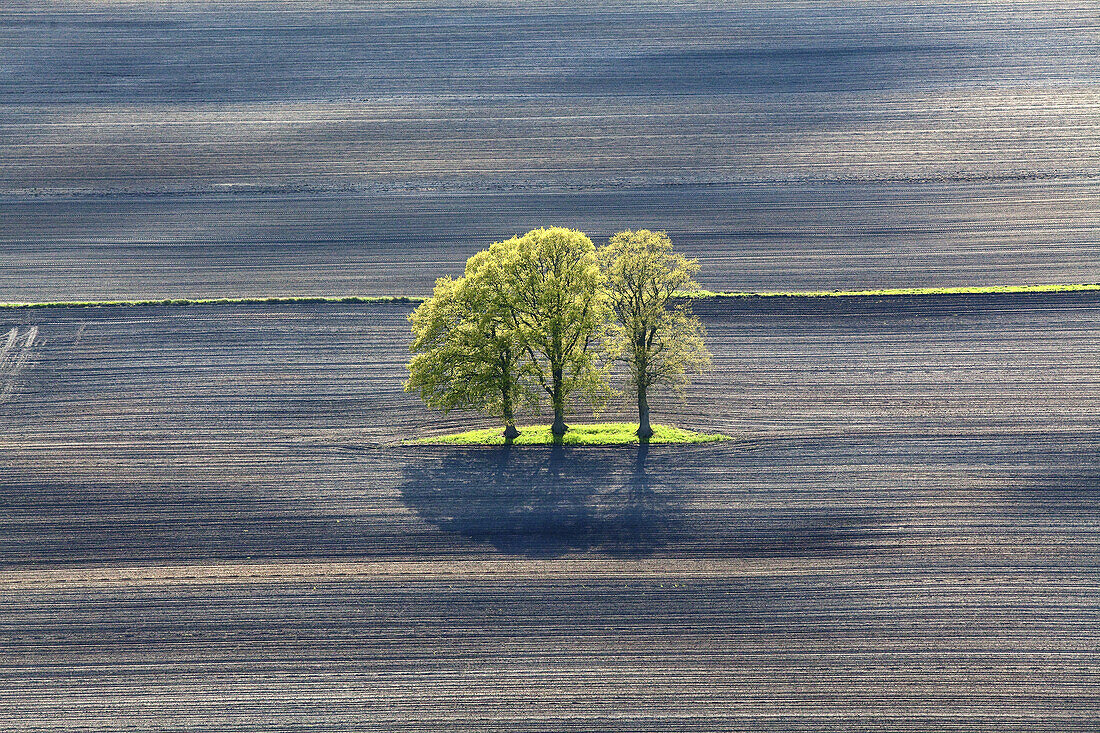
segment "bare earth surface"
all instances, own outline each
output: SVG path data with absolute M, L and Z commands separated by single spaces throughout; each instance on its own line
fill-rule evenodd
M 401 447 L 399 439 L 486 423 L 461 414 L 439 419 L 402 391 L 409 305 L 353 305 L 0 311 L 0 729 L 7 731 L 967 731 L 1096 731 L 1100 707 L 1100 295 L 1062 296 L 699 302 L 716 362 L 681 403 L 658 402 L 656 419 L 737 437 L 725 444 L 611 449 Z M 513 2 L 6 0 L 0 4 L 0 301 L 339 295 L 421 295 L 486 243 L 547 224 L 578 226 L 598 241 L 628 226 L 667 229 L 679 248 L 702 261 L 701 284 L 721 291 L 1100 282 L 1100 20 L 1095 1 Z
M 0 717 L 6 730 L 356 731 L 1093 730 L 1100 711 L 1100 424 L 1100 297 L 1087 293 L 1060 296 L 704 301 L 698 303 L 715 355 L 715 370 L 690 390 L 686 403 L 659 402 L 659 419 L 737 436 L 726 444 L 608 449 L 402 447 L 397 439 L 458 426 L 462 415 L 440 422 L 401 390 L 409 305 L 59 309 L 4 312 L 0 355 Z
M 1100 18 L 1094 1 L 824 2 L 506 2 L 296 1 L 8 0 L 0 5 L 0 292 L 4 300 L 41 301 L 178 297 L 427 294 L 433 281 L 491 242 L 549 223 L 579 227 L 598 241 L 623 228 L 667 229 L 677 245 L 703 261 L 702 284 L 718 291 L 1100 282 Z

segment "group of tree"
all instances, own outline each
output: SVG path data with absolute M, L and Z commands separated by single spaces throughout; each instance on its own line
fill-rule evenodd
M 649 418 L 649 395 L 660 386 L 683 390 L 690 373 L 701 371 L 709 362 L 701 325 L 680 295 L 699 288 L 693 279 L 699 264 L 674 252 L 667 234 L 645 230 L 619 232 L 599 250 L 581 231 L 556 227 L 539 229 L 495 244 L 468 259 L 463 277 L 438 279 L 432 296 L 410 315 L 414 339 L 406 391 L 417 392 L 429 406 L 440 409 L 473 408 L 502 420 L 507 441 L 517 436 L 516 413 L 523 408 L 538 412 L 545 399 L 553 412 L 552 434 L 562 437 L 568 429 L 564 416 L 578 398 L 599 411 L 615 393 L 611 383 L 615 361 L 625 363 L 628 387 L 637 397 L 640 438 L 647 439 L 653 434 Z

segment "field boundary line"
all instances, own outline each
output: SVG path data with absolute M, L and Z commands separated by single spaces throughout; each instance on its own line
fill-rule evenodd
M 897 288 L 854 290 L 804 291 L 715 291 L 701 290 L 677 295 L 689 299 L 752 298 L 841 298 L 970 295 L 1009 295 L 1066 293 L 1100 291 L 1100 283 L 1079 283 L 1001 286 L 965 286 Z M 132 307 L 167 306 L 251 305 L 346 304 L 395 303 L 419 304 L 428 299 L 421 296 L 318 296 L 308 297 L 185 298 L 134 300 L 0 302 L 0 308 L 7 309 Z
M 84 301 L 46 301 L 0 302 L 0 308 L 11 309 L 66 308 L 131 307 L 165 306 L 248 305 L 286 304 L 365 303 L 422 303 L 427 298 L 411 296 L 318 296 L 316 297 L 266 297 L 170 299 Z

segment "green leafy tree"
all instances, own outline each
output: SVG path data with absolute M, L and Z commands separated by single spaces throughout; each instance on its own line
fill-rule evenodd
M 599 409 L 612 393 L 607 383 L 607 369 L 599 357 L 599 348 L 609 317 L 607 295 L 595 247 L 589 238 L 579 231 L 555 227 L 532 230 L 523 236 L 492 244 L 489 250 L 473 257 L 469 266 L 476 266 L 496 293 L 497 307 L 507 313 L 519 343 L 528 356 L 534 377 L 549 398 L 555 416 L 550 430 L 556 436 L 563 436 L 567 429 L 564 417 L 573 396 L 580 392 Z
M 444 278 L 437 280 L 432 297 L 419 306 L 409 317 L 414 337 L 410 350 L 418 352 L 408 365 L 409 377 L 404 386 L 407 392 L 417 392 L 427 405 L 447 412 L 455 408 L 472 408 L 502 419 L 506 441 L 518 436 L 514 414 L 518 404 L 533 402 L 536 396 L 530 388 L 529 370 L 522 362 L 523 351 L 507 314 L 499 310 L 494 291 L 475 273 L 458 279 Z
M 630 386 L 636 391 L 639 416 L 638 436 L 644 441 L 653 435 L 648 398 L 651 389 L 662 385 L 681 392 L 687 383 L 689 374 L 700 372 L 710 364 L 710 352 L 705 348 L 703 326 L 676 294 L 698 289 L 693 277 L 698 270 L 698 263 L 672 251 L 672 244 L 666 233 L 640 230 L 618 232 L 598 254 L 605 274 L 618 343 L 617 357 L 628 365 Z

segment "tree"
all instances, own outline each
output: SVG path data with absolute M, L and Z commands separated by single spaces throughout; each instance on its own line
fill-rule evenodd
M 415 337 L 410 350 L 418 352 L 408 365 L 410 375 L 404 386 L 406 392 L 418 392 L 427 405 L 447 412 L 456 407 L 476 409 L 501 419 L 504 425 L 504 438 L 509 441 L 518 435 L 513 414 L 518 403 L 534 401 L 528 371 L 520 360 L 523 352 L 507 315 L 499 310 L 494 293 L 475 272 L 468 276 L 453 280 L 448 277 L 437 280 L 432 297 L 419 306 L 409 317 Z
M 490 249 L 472 258 L 469 266 L 475 266 L 496 294 L 497 308 L 507 313 L 518 342 L 528 356 L 534 377 L 548 396 L 554 413 L 551 431 L 556 436 L 563 436 L 567 429 L 564 418 L 571 395 L 580 391 L 599 408 L 611 393 L 606 380 L 606 369 L 600 362 L 597 352 L 609 315 L 607 297 L 595 247 L 589 238 L 579 231 L 555 227 L 532 230 L 523 236 L 492 244 Z
M 702 371 L 709 363 L 710 355 L 703 342 L 703 328 L 697 317 L 689 313 L 685 302 L 675 294 L 699 289 L 692 277 L 698 270 L 698 263 L 672 251 L 672 244 L 666 233 L 640 230 L 619 232 L 598 253 L 605 275 L 620 348 L 617 354 L 629 367 L 629 382 L 637 395 L 639 418 L 638 436 L 644 441 L 652 436 L 648 398 L 651 387 L 666 386 L 681 392 L 687 383 L 689 373 Z

